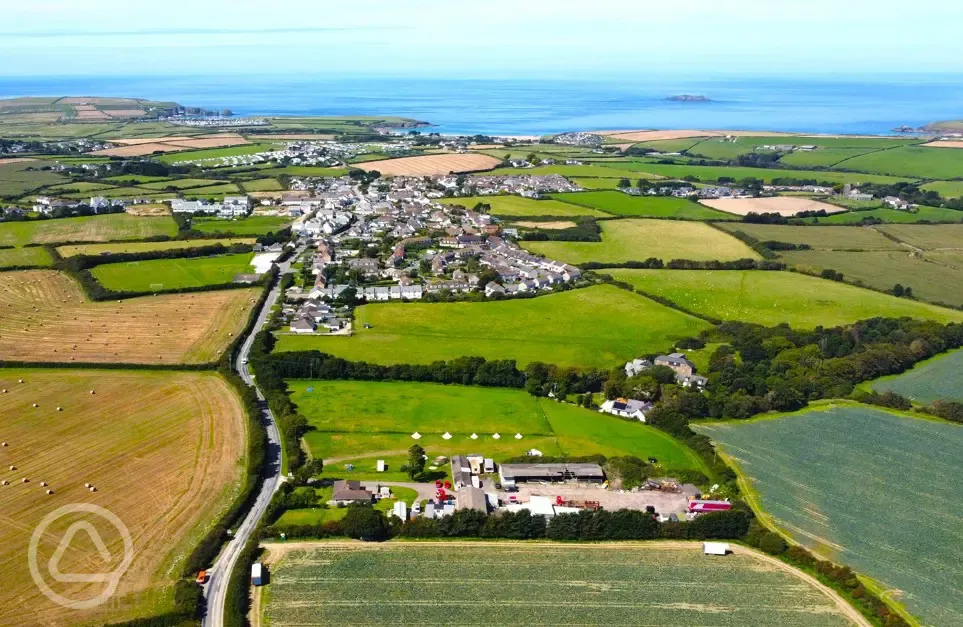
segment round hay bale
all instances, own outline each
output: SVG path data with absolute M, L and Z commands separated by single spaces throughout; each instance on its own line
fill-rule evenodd
M 90 493 L 91 491 L 92 493 L 97 491 L 96 487 L 92 486 L 89 489 Z
M 23 478 L 22 481 L 23 484 L 25 484 L 29 483 L 29 479 L 27 478 Z
M 86 488 L 90 488 L 91 486 L 91 484 L 89 483 L 85 483 L 84 486 Z
M 15 465 L 12 465 L 8 467 L 10 471 L 14 471 L 16 470 L 16 466 Z
M 96 394 L 95 393 L 95 390 L 92 389 L 88 392 L 92 395 Z
M 41 481 L 40 485 L 43 487 L 47 487 L 48 485 L 49 484 L 45 481 Z
M 62 407 L 59 406 L 55 409 L 59 412 L 63 411 Z
M 33 403 L 33 407 L 36 408 L 40 407 L 39 406 L 39 404 L 35 403 Z
M 7 480 L 3 480 L 2 483 L 3 486 L 9 485 L 9 481 Z
M 53 490 L 48 489 L 47 491 L 46 489 L 46 494 L 48 495 L 52 495 L 54 494 Z

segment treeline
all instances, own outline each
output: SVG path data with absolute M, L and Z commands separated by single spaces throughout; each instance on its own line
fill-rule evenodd
M 527 241 L 567 241 L 590 242 L 601 242 L 601 230 L 595 218 L 582 216 L 575 219 L 576 226 L 562 229 L 534 229 L 528 228 L 521 233 L 519 239 Z
M 742 223 L 759 224 L 773 224 L 777 225 L 802 224 L 802 220 L 806 218 L 816 218 L 829 217 L 829 214 L 824 210 L 806 211 L 799 212 L 790 217 L 777 213 L 762 213 L 750 212 L 742 217 Z
M 912 401 L 892 391 L 888 391 L 881 393 L 874 391 L 868 392 L 856 389 L 850 398 L 859 402 L 898 410 L 909 411 L 914 409 Z M 916 411 L 940 418 L 949 421 L 963 424 L 963 403 L 939 399 L 927 405 L 917 408 Z
M 728 261 L 703 261 L 679 259 L 674 259 L 666 263 L 658 258 L 652 257 L 642 261 L 629 261 L 616 263 L 590 262 L 580 264 L 580 268 L 584 270 L 593 270 L 619 268 L 642 269 L 685 269 L 708 270 L 782 270 L 786 267 L 783 263 L 765 260 L 743 259 Z

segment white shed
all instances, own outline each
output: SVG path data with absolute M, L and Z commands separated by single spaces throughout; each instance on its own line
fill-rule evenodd
M 385 472 L 385 460 L 377 460 L 377 472 Z
M 720 542 L 703 542 L 703 551 L 705 555 L 716 555 L 725 556 L 729 551 L 729 544 Z
M 261 586 L 263 583 L 263 568 L 261 563 L 257 562 L 252 565 L 251 573 L 252 583 L 255 586 Z

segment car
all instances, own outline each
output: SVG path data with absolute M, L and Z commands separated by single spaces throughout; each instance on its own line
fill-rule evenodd
M 202 570 L 197 573 L 196 579 L 196 583 L 199 585 L 204 585 L 208 580 L 209 576 L 207 570 Z
M 653 457 L 649 457 L 648 459 L 648 463 L 653 464 L 657 464 L 658 462 L 657 458 Z

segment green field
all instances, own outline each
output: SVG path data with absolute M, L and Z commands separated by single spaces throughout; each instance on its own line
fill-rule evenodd
M 758 254 L 740 241 L 705 224 L 692 222 L 646 219 L 622 219 L 601 222 L 602 242 L 584 242 L 542 241 L 522 242 L 524 247 L 538 254 L 572 264 L 580 264 L 588 262 L 623 263 L 630 261 L 642 261 L 651 257 L 659 258 L 666 262 L 675 259 L 728 261 L 747 258 L 758 259 Z
M 261 610 L 264 625 L 388 625 L 399 624 L 454 625 L 747 625 L 842 626 L 848 624 L 830 597 L 794 576 L 793 572 L 776 568 L 744 549 L 721 559 L 704 557 L 699 543 L 671 544 L 655 542 L 582 545 L 539 543 L 451 543 L 435 542 L 370 544 L 341 542 L 269 547 L 269 551 L 284 550 L 283 557 L 269 566 L 273 582 L 263 590 Z
M 204 233 L 227 233 L 242 236 L 252 236 L 263 235 L 269 232 L 277 232 L 288 226 L 293 221 L 289 218 L 273 216 L 252 216 L 238 220 L 227 220 L 215 218 L 194 218 L 191 225 L 191 229 Z
M 258 174 L 262 176 L 269 176 L 273 177 L 282 175 L 316 177 L 338 177 L 347 174 L 347 168 L 328 168 L 312 166 L 287 166 L 285 167 L 277 167 L 267 168 L 259 171 Z
M 956 198 L 963 197 L 963 181 L 937 181 L 922 186 L 923 191 L 935 191 L 945 198 Z
M 658 178 L 658 176 L 647 176 L 645 172 L 624 168 L 629 162 L 623 160 L 606 165 L 595 164 L 577 165 L 559 165 L 541 166 L 529 169 L 507 168 L 500 168 L 485 172 L 476 173 L 476 176 L 517 176 L 521 175 L 534 176 L 542 176 L 550 174 L 556 174 L 567 177 L 629 178 L 633 182 L 640 178 Z
M 523 390 L 403 382 L 315 381 L 289 381 L 292 400 L 313 429 L 306 434 L 305 440 L 313 456 L 324 459 L 351 456 L 357 460 L 355 473 L 346 472 L 342 463 L 325 471 L 338 476 L 372 476 L 376 458 L 388 460 L 388 472 L 397 472 L 409 447 L 416 441 L 410 437 L 416 431 L 423 436 L 419 441 L 432 459 L 439 455 L 450 456 L 468 450 L 500 460 L 524 454 L 533 447 L 548 455 L 559 454 L 577 456 L 600 454 L 608 456 L 633 455 L 641 458 L 656 457 L 664 469 L 695 469 L 706 472 L 700 459 L 684 445 L 655 428 L 566 404 L 534 397 Z M 446 431 L 453 436 L 448 441 L 441 437 Z
M 715 181 L 722 177 L 729 177 L 738 180 L 746 178 L 756 178 L 769 183 L 775 178 L 814 179 L 821 182 L 838 183 L 891 183 L 910 180 L 910 178 L 858 173 L 790 170 L 742 167 L 685 165 L 677 164 L 663 164 L 640 161 L 612 163 L 612 166 L 634 171 L 631 176 L 638 177 L 641 172 L 673 178 L 692 176 L 703 182 Z
M 77 241 L 100 242 L 120 240 L 141 239 L 161 235 L 173 237 L 177 232 L 176 224 L 171 217 L 139 217 L 127 214 L 108 214 L 108 215 L 84 217 L 0 223 L 0 245 L 22 246 L 29 243 L 48 244 Z
M 203 187 L 221 184 L 225 182 L 212 179 L 197 179 L 186 178 L 182 179 L 167 180 L 156 182 L 143 183 L 140 187 L 147 189 L 158 190 L 162 191 L 168 188 L 178 189 L 177 190 Z
M 133 183 L 135 182 L 139 184 L 153 183 L 170 180 L 172 180 L 166 177 L 159 177 L 129 174 L 127 175 L 121 175 L 102 179 L 106 182 L 115 183 Z
M 671 197 L 633 196 L 617 191 L 584 192 L 555 194 L 550 196 L 554 199 L 603 211 L 609 214 L 632 217 L 667 218 L 677 218 L 695 220 L 736 220 L 735 216 L 709 208 L 682 198 Z
M 185 197 L 190 198 L 206 198 L 240 193 L 240 189 L 235 183 L 223 183 L 205 187 L 200 187 L 182 190 Z
M 511 195 L 499 195 L 495 196 L 481 196 L 446 199 L 441 202 L 450 205 L 456 205 L 472 210 L 477 203 L 483 203 L 491 206 L 490 213 L 497 216 L 516 217 L 561 216 L 583 216 L 608 217 L 606 213 L 592 209 L 554 200 L 537 200 Z
M 692 138 L 657 140 L 643 142 L 635 145 L 636 147 L 655 150 L 665 153 L 682 152 L 687 150 L 703 142 L 705 138 L 694 137 Z
M 913 247 L 929 251 L 938 250 L 953 250 L 958 251 L 963 250 L 963 224 L 948 224 L 946 225 L 884 225 L 875 227 L 880 231 Z
M 55 194 L 61 194 L 69 192 L 97 192 L 109 189 L 116 189 L 112 185 L 101 183 L 96 183 L 81 181 L 74 181 L 74 182 L 59 184 L 44 189 L 44 193 Z
M 573 183 L 586 190 L 616 190 L 622 178 L 594 178 L 568 177 Z M 632 179 L 633 185 L 639 177 L 633 175 Z
M 402 363 L 430 363 L 436 360 L 478 355 L 491 359 L 516 359 L 522 367 L 533 360 L 568 366 L 609 368 L 648 352 L 669 349 L 677 338 L 693 336 L 708 326 L 705 322 L 616 287 L 601 285 L 536 298 L 480 303 L 393 303 L 365 305 L 357 309 L 353 337 L 280 336 L 277 350 L 319 350 L 345 358 L 383 364 Z
M 217 159 L 225 157 L 240 156 L 275 150 L 275 144 L 263 143 L 254 144 L 197 150 L 191 150 L 183 152 L 170 153 L 154 158 L 154 160 L 169 164 L 185 162 L 191 161 L 192 162 L 210 159 Z
M 284 189 L 278 180 L 271 178 L 262 178 L 253 180 L 240 182 L 246 192 L 273 191 L 280 191 Z
M 846 564 L 897 591 L 896 598 L 927 625 L 956 625 L 963 614 L 963 542 L 959 541 L 963 515 L 963 484 L 958 479 L 963 471 L 963 428 L 957 425 L 906 417 L 862 406 L 844 406 L 743 423 L 701 424 L 696 428 L 720 444 L 723 451 L 732 456 L 759 494 L 759 504 L 778 526 L 792 535 L 796 540 L 824 556 Z
M 64 246 L 58 247 L 57 252 L 64 257 L 69 257 L 82 254 L 89 255 L 98 255 L 108 253 L 137 253 L 164 250 L 195 248 L 220 244 L 227 246 L 234 244 L 254 244 L 256 240 L 252 238 L 228 238 L 230 239 L 178 240 L 155 242 L 137 242 Z
M 753 137 L 741 136 L 735 142 L 716 137 L 710 137 L 690 149 L 689 152 L 711 159 L 725 160 L 752 153 L 768 154 L 772 151 L 756 147 L 777 145 L 818 146 L 814 151 L 795 151 L 780 159 L 785 162 L 787 158 L 801 157 L 802 162 L 795 165 L 819 165 L 828 166 L 845 157 L 908 144 L 918 140 L 894 138 L 824 137 L 792 136 L 771 136 Z M 843 154 L 841 158 L 829 155 Z
M 877 152 L 855 157 L 839 163 L 834 167 L 864 172 L 869 172 L 924 179 L 951 179 L 963 177 L 963 151 L 959 150 L 914 146 L 906 146 Z
M 907 316 L 944 322 L 963 321 L 963 313 L 907 299 L 902 299 L 845 284 L 796 273 L 763 271 L 635 270 L 618 269 L 602 271 L 618 280 L 627 282 L 644 292 L 665 298 L 695 313 L 723 320 L 750 322 L 770 326 L 786 323 L 795 328 L 810 329 L 819 326 L 837 326 L 879 316 L 894 317 Z
M 868 228 L 849 226 L 796 226 L 738 223 L 734 224 L 719 224 L 719 228 L 732 233 L 741 232 L 761 242 L 774 241 L 798 245 L 805 244 L 810 246 L 815 250 L 871 251 L 876 250 L 903 250 L 899 244 L 883 236 L 876 227 Z
M 53 264 L 53 259 L 44 247 L 28 247 L 26 248 L 0 249 L 0 268 L 8 268 L 18 266 L 30 266 L 45 267 Z
M 105 288 L 115 291 L 158 291 L 232 283 L 235 275 L 253 272 L 250 263 L 253 255 L 249 253 L 184 259 L 163 259 L 107 264 L 94 267 L 90 272 Z
M 873 383 L 872 388 L 880 392 L 891 391 L 906 397 L 918 403 L 927 404 L 939 399 L 963 402 L 963 350 L 959 350 L 937 357 L 917 365 L 913 369 L 902 374 L 881 379 Z
M 878 219 L 886 223 L 917 223 L 922 221 L 937 222 L 963 222 L 963 212 L 947 208 L 937 207 L 919 206 L 912 212 L 886 208 L 844 212 L 825 217 L 805 218 L 805 222 L 832 225 L 858 224 L 866 218 Z
M 14 198 L 43 187 L 65 183 L 68 179 L 54 172 L 37 169 L 47 164 L 40 161 L 22 162 L 4 165 L 0 161 L 0 197 Z

